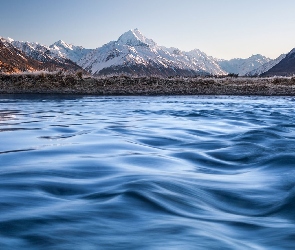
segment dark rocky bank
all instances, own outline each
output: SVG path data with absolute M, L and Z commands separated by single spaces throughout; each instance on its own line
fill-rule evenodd
M 255 95 L 274 96 L 279 95 L 283 96 L 287 95 L 291 96 L 295 96 L 295 78 L 233 78 L 229 77 L 221 78 L 192 77 L 190 78 L 176 77 L 170 78 L 148 77 L 132 77 L 122 76 L 98 78 L 92 77 L 83 77 L 78 74 L 74 75 L 70 75 L 59 73 L 31 73 L 26 74 L 0 74 L 0 93 L 5 94 L 26 94 L 30 93 L 43 94 L 68 94 L 103 95 Z

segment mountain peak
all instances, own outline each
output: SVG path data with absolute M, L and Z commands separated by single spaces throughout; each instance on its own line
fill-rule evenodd
M 59 40 L 52 45 L 61 46 L 66 47 L 64 46 L 68 47 L 68 44 L 66 43 L 62 40 Z
M 136 27 L 136 29 L 132 29 L 128 31 L 121 35 L 117 41 L 119 43 L 131 46 L 139 46 L 145 44 L 150 46 L 154 46 L 157 44 L 151 39 L 146 38 Z
M 12 38 L 8 37 L 9 38 L 1 37 L 0 35 L 0 39 L 3 41 L 10 43 L 14 41 Z
M 10 43 L 14 41 L 15 40 L 9 37 L 8 36 L 6 40 Z
M 251 59 L 258 59 L 265 58 L 267 57 L 260 55 L 262 54 L 255 54 L 254 56 L 254 54 L 250 57 L 248 58 Z
M 73 49 L 73 45 L 67 43 L 62 40 L 58 40 L 58 41 L 54 43 L 50 46 L 49 47 L 53 48 L 53 47 L 57 46 L 55 47 L 61 48 L 68 49 L 72 50 Z

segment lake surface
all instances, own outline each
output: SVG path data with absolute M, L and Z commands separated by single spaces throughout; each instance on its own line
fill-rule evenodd
M 99 249 L 265 249 L 295 249 L 295 99 L 291 97 L 184 97 L 113 97 L 1 95 L 0 103 L 0 249 L 52 249 L 90 250 Z

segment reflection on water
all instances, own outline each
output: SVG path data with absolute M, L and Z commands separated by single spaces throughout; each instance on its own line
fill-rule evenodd
M 8 120 L 12 120 L 16 118 L 17 111 L 9 110 L 0 110 L 0 122 L 6 121 Z
M 293 249 L 295 244 L 295 132 L 294 99 L 285 97 L 93 97 L 0 96 L 0 249 L 204 249 Z

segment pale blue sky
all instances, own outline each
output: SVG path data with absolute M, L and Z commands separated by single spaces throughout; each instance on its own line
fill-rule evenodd
M 197 48 L 214 57 L 228 59 L 236 57 L 245 58 L 257 53 L 273 58 L 290 51 L 295 45 L 295 0 L 150 0 L 0 0 L 0 36 L 26 41 L 35 41 L 48 45 L 60 39 L 76 45 L 81 45 L 87 48 L 96 48 L 112 40 L 116 40 L 121 34 L 130 29 L 137 28 L 146 36 L 155 40 L 158 44 L 168 47 L 176 47 L 187 51 Z

